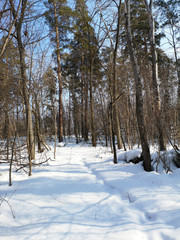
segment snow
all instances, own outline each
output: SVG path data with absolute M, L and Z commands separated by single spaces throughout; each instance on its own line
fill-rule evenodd
M 5 201 L 0 205 L 0 239 L 17 240 L 42 240 L 46 239 L 59 240 L 90 240 L 95 239 L 100 240 L 104 239 L 119 240 L 178 240 L 180 233 L 180 169 L 174 169 L 172 173 L 166 174 L 164 170 L 157 174 L 155 171 L 149 173 L 144 171 L 141 163 L 135 165 L 131 163 L 127 163 L 121 160 L 128 156 L 137 155 L 139 150 L 137 149 L 127 154 L 121 150 L 118 153 L 119 164 L 113 164 L 112 155 L 109 148 L 99 146 L 95 148 L 85 144 L 76 144 L 72 141 L 57 147 L 56 154 L 56 160 L 39 166 L 33 169 L 33 174 L 30 178 L 23 172 L 13 173 L 12 179 L 13 183 L 13 187 L 8 187 L 8 166 L 4 164 L 0 164 L 0 196 L 7 198 L 15 216 L 14 219 L 8 205 Z M 53 146 L 50 151 L 45 154 L 53 160 Z
M 118 160 L 122 160 L 128 162 L 128 163 L 133 159 L 138 157 L 139 158 L 141 157 L 142 151 L 140 148 L 135 148 L 137 149 L 130 150 L 126 152 L 120 154 L 118 158 Z

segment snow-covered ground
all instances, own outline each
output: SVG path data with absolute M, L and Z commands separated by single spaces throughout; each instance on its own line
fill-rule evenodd
M 111 240 L 176 240 L 180 239 L 180 170 L 176 169 L 171 173 L 167 174 L 161 171 L 161 173 L 152 172 L 148 173 L 144 171 L 141 163 L 136 165 L 119 160 L 118 164 L 114 165 L 112 161 L 112 155 L 109 149 L 100 146 L 95 148 L 84 144 L 77 144 L 70 142 L 65 145 L 57 148 L 56 156 L 56 160 L 37 167 L 33 170 L 33 174 L 30 178 L 24 173 L 13 173 L 13 186 L 8 188 L 8 166 L 4 164 L 0 164 L 0 197 L 6 196 L 16 218 L 13 218 L 12 214 L 8 205 L 5 201 L 0 205 L 0 240 L 34 240 L 100 240 L 104 239 Z M 124 158 L 125 152 L 119 151 L 118 155 L 120 159 Z M 53 149 L 46 154 L 53 159 Z

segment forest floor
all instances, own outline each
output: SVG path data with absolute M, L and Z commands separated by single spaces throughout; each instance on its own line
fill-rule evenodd
M 143 170 L 142 163 L 137 164 L 127 163 L 121 160 L 126 153 L 122 151 L 118 152 L 119 164 L 113 165 L 112 154 L 109 148 L 99 146 L 94 148 L 87 144 L 81 143 L 77 145 L 72 141 L 63 146 L 57 147 L 56 154 L 56 159 L 45 164 L 37 166 L 33 169 L 32 176 L 28 177 L 23 171 L 18 173 L 14 172 L 12 176 L 13 184 L 10 188 L 8 185 L 8 164 L 0 164 L 0 196 L 5 198 L 8 202 L 4 201 L 0 203 L 0 240 L 99 240 L 105 239 L 110 240 L 176 240 L 180 239 L 180 169 L 174 169 L 173 173 L 166 174 L 163 170 L 159 173 L 153 171 L 148 173 Z M 53 146 L 51 150 L 45 154 L 53 160 Z

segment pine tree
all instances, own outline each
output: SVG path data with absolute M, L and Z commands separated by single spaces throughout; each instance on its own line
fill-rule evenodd
M 73 33 L 73 39 L 71 42 L 71 50 L 68 58 L 65 62 L 66 68 L 68 69 L 71 80 L 70 85 L 74 87 L 71 88 L 71 92 L 73 100 L 73 103 L 76 103 L 76 108 L 80 106 L 81 120 L 79 121 L 81 124 L 81 134 L 85 141 L 89 140 L 88 139 L 89 125 L 91 130 L 92 142 L 93 146 L 96 146 L 96 135 L 94 110 L 93 95 L 93 91 L 96 87 L 97 83 L 97 79 L 100 75 L 100 65 L 98 44 L 93 27 L 91 25 L 91 19 L 89 16 L 87 8 L 85 1 L 80 0 L 76 1 L 74 18 Z M 81 103 L 74 99 L 78 97 L 81 101 Z M 73 94 L 76 88 L 77 93 Z M 89 117 L 89 112 L 90 114 L 90 120 Z
M 180 34 L 179 36 L 179 31 L 180 25 L 179 27 L 180 17 L 180 13 L 179 15 L 180 10 L 180 6 L 179 1 L 175 0 L 158 0 L 160 1 L 155 1 L 155 5 L 158 9 L 160 17 L 162 31 L 167 28 L 168 36 L 164 36 L 168 38 L 168 41 L 170 45 L 173 49 L 175 62 L 175 66 L 177 75 L 178 83 L 178 88 L 177 103 L 179 119 L 180 119 L 180 57 L 178 49 L 180 45 L 179 44 Z
M 62 49 L 66 47 L 67 46 L 68 38 L 68 31 L 70 28 L 70 20 L 72 13 L 71 9 L 67 6 L 67 0 L 59 0 L 61 1 L 53 0 L 48 0 L 45 4 L 48 9 L 46 13 L 46 17 L 47 23 L 48 23 L 52 34 L 51 37 L 52 42 L 55 44 L 55 51 L 57 59 L 57 71 L 59 83 L 59 122 L 58 126 L 59 132 L 59 142 L 63 142 L 63 110 L 62 93 L 62 89 L 61 58 L 60 56 L 62 52 Z

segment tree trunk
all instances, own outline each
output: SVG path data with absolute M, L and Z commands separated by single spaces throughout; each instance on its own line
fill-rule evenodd
M 59 142 L 62 142 L 63 140 L 63 111 L 62 94 L 62 78 L 61 74 L 60 57 L 60 49 L 59 38 L 58 21 L 57 16 L 56 5 L 55 0 L 53 0 L 54 11 L 55 23 L 56 39 L 56 44 L 57 50 L 56 48 L 57 60 L 58 77 L 59 83 L 59 125 L 58 123 L 59 131 Z
M 116 68 L 117 68 L 116 64 L 117 58 L 117 52 L 119 44 L 119 37 L 120 25 L 121 11 L 120 13 L 121 7 L 121 0 L 119 0 L 118 11 L 118 17 L 117 21 L 116 40 L 114 52 L 113 63 L 113 114 L 115 126 L 114 126 L 116 130 L 117 140 L 118 149 L 120 149 L 122 148 L 121 133 L 119 118 L 118 110 L 116 100 L 118 96 L 117 89 L 117 73 Z
M 155 24 L 154 19 L 152 13 L 152 7 L 153 1 L 150 1 L 150 5 L 149 6 L 147 0 L 144 0 L 148 14 L 149 23 L 150 29 L 150 34 L 149 32 L 150 37 L 150 41 L 152 58 L 152 78 L 153 94 L 154 102 L 153 100 L 154 106 L 155 118 L 157 130 L 158 130 L 158 134 L 159 150 L 161 151 L 166 150 L 165 141 L 164 143 L 163 125 L 162 120 L 160 95 L 159 91 L 158 80 L 158 64 L 156 48 L 155 37 Z
M 5 104 L 5 121 L 4 132 L 4 136 L 6 139 L 6 150 L 7 148 L 6 157 L 7 161 L 9 161 L 9 147 L 10 143 L 9 145 L 10 141 L 10 124 L 8 112 L 7 105 L 7 101 Z
M 114 164 L 117 164 L 117 153 L 115 143 L 115 138 L 114 127 L 113 114 L 113 110 L 112 101 L 109 106 L 110 123 L 110 127 L 112 142 L 112 147 L 114 156 L 113 159 Z
M 76 144 L 80 143 L 79 142 L 78 135 L 78 106 L 76 97 L 75 95 L 76 89 L 75 87 L 73 92 L 72 92 L 73 108 L 73 112 L 74 128 L 74 132 L 76 140 Z
M 89 120 L 88 115 L 88 82 L 86 78 L 85 81 L 85 90 L 84 88 L 85 96 L 85 120 L 84 131 L 85 137 L 84 135 L 84 140 L 87 141 L 89 140 L 88 134 L 89 132 L 89 123 L 88 118 Z
M 56 114 L 56 97 L 54 97 L 54 99 L 52 101 L 52 112 L 54 113 L 52 113 L 54 125 L 54 136 L 55 134 L 54 142 L 55 140 L 54 149 L 54 160 L 56 157 L 56 149 L 57 135 L 57 129 Z
M 83 37 L 83 33 L 81 33 L 81 42 L 82 46 L 81 59 L 81 134 L 83 139 L 85 136 L 85 131 L 84 127 L 85 121 L 84 106 L 84 89 L 85 85 L 83 84 L 85 84 L 84 69 L 85 68 L 84 63 L 84 48 Z
M 37 100 L 37 96 L 35 94 L 35 118 L 36 134 L 38 142 L 38 152 L 40 153 L 42 152 L 41 143 L 41 129 L 40 112 L 39 105 Z
M 121 149 L 122 147 L 122 141 L 121 134 L 120 121 L 118 111 L 118 107 L 116 103 L 113 105 L 113 111 L 114 115 L 113 113 L 115 127 L 113 127 L 117 130 L 115 131 L 117 138 L 117 143 L 118 149 Z
M 107 115 L 105 113 L 105 101 L 103 101 L 102 91 L 101 93 L 100 91 L 100 96 L 101 110 L 101 114 L 103 121 L 103 127 L 106 144 L 106 148 L 108 145 L 108 130 L 107 125 L 108 127 L 108 122 Z
M 9 173 L 9 186 L 12 186 L 12 167 L 14 156 L 14 150 L 15 152 L 14 148 L 16 144 L 16 132 L 15 134 L 12 146 L 11 158 L 10 162 Z
M 22 36 L 21 34 L 22 30 L 22 26 L 24 18 L 25 11 L 27 6 L 27 0 L 24 0 L 22 3 L 21 13 L 20 14 L 20 18 L 15 23 L 15 27 L 17 35 L 17 40 L 19 53 L 20 61 L 21 78 L 22 84 L 23 93 L 24 101 L 26 112 L 26 119 L 27 139 L 27 146 L 29 158 L 29 177 L 31 174 L 31 160 L 34 159 L 35 159 L 35 151 L 34 136 L 33 132 L 32 115 L 30 103 L 30 99 L 29 97 L 27 85 L 28 83 L 28 79 L 26 71 L 25 54 L 25 48 L 22 41 Z M 12 11 L 13 17 L 15 20 L 16 16 L 16 12 L 14 6 L 13 1 L 11 0 L 10 3 Z
M 93 59 L 91 59 L 90 68 L 90 105 L 91 121 L 91 130 L 92 142 L 92 146 L 95 147 L 96 147 L 96 134 L 95 129 L 94 114 L 94 105 L 93 101 L 94 103 L 93 98 L 93 88 L 92 90 L 93 86 L 92 87 L 93 83 Z
M 126 0 L 126 9 L 125 13 L 126 19 L 126 35 L 128 44 L 128 48 L 130 56 L 131 63 L 134 77 L 136 90 L 136 114 L 141 143 L 142 147 L 142 151 L 144 162 L 144 167 L 145 171 L 151 171 L 151 160 L 148 142 L 147 139 L 147 133 L 146 128 L 144 122 L 143 103 L 142 87 L 141 82 L 139 70 L 139 67 L 136 60 L 133 46 L 132 41 L 131 29 L 130 24 L 130 0 Z
M 70 139 L 71 133 L 71 102 L 70 93 L 70 89 L 69 92 L 69 100 L 68 113 L 68 136 Z

